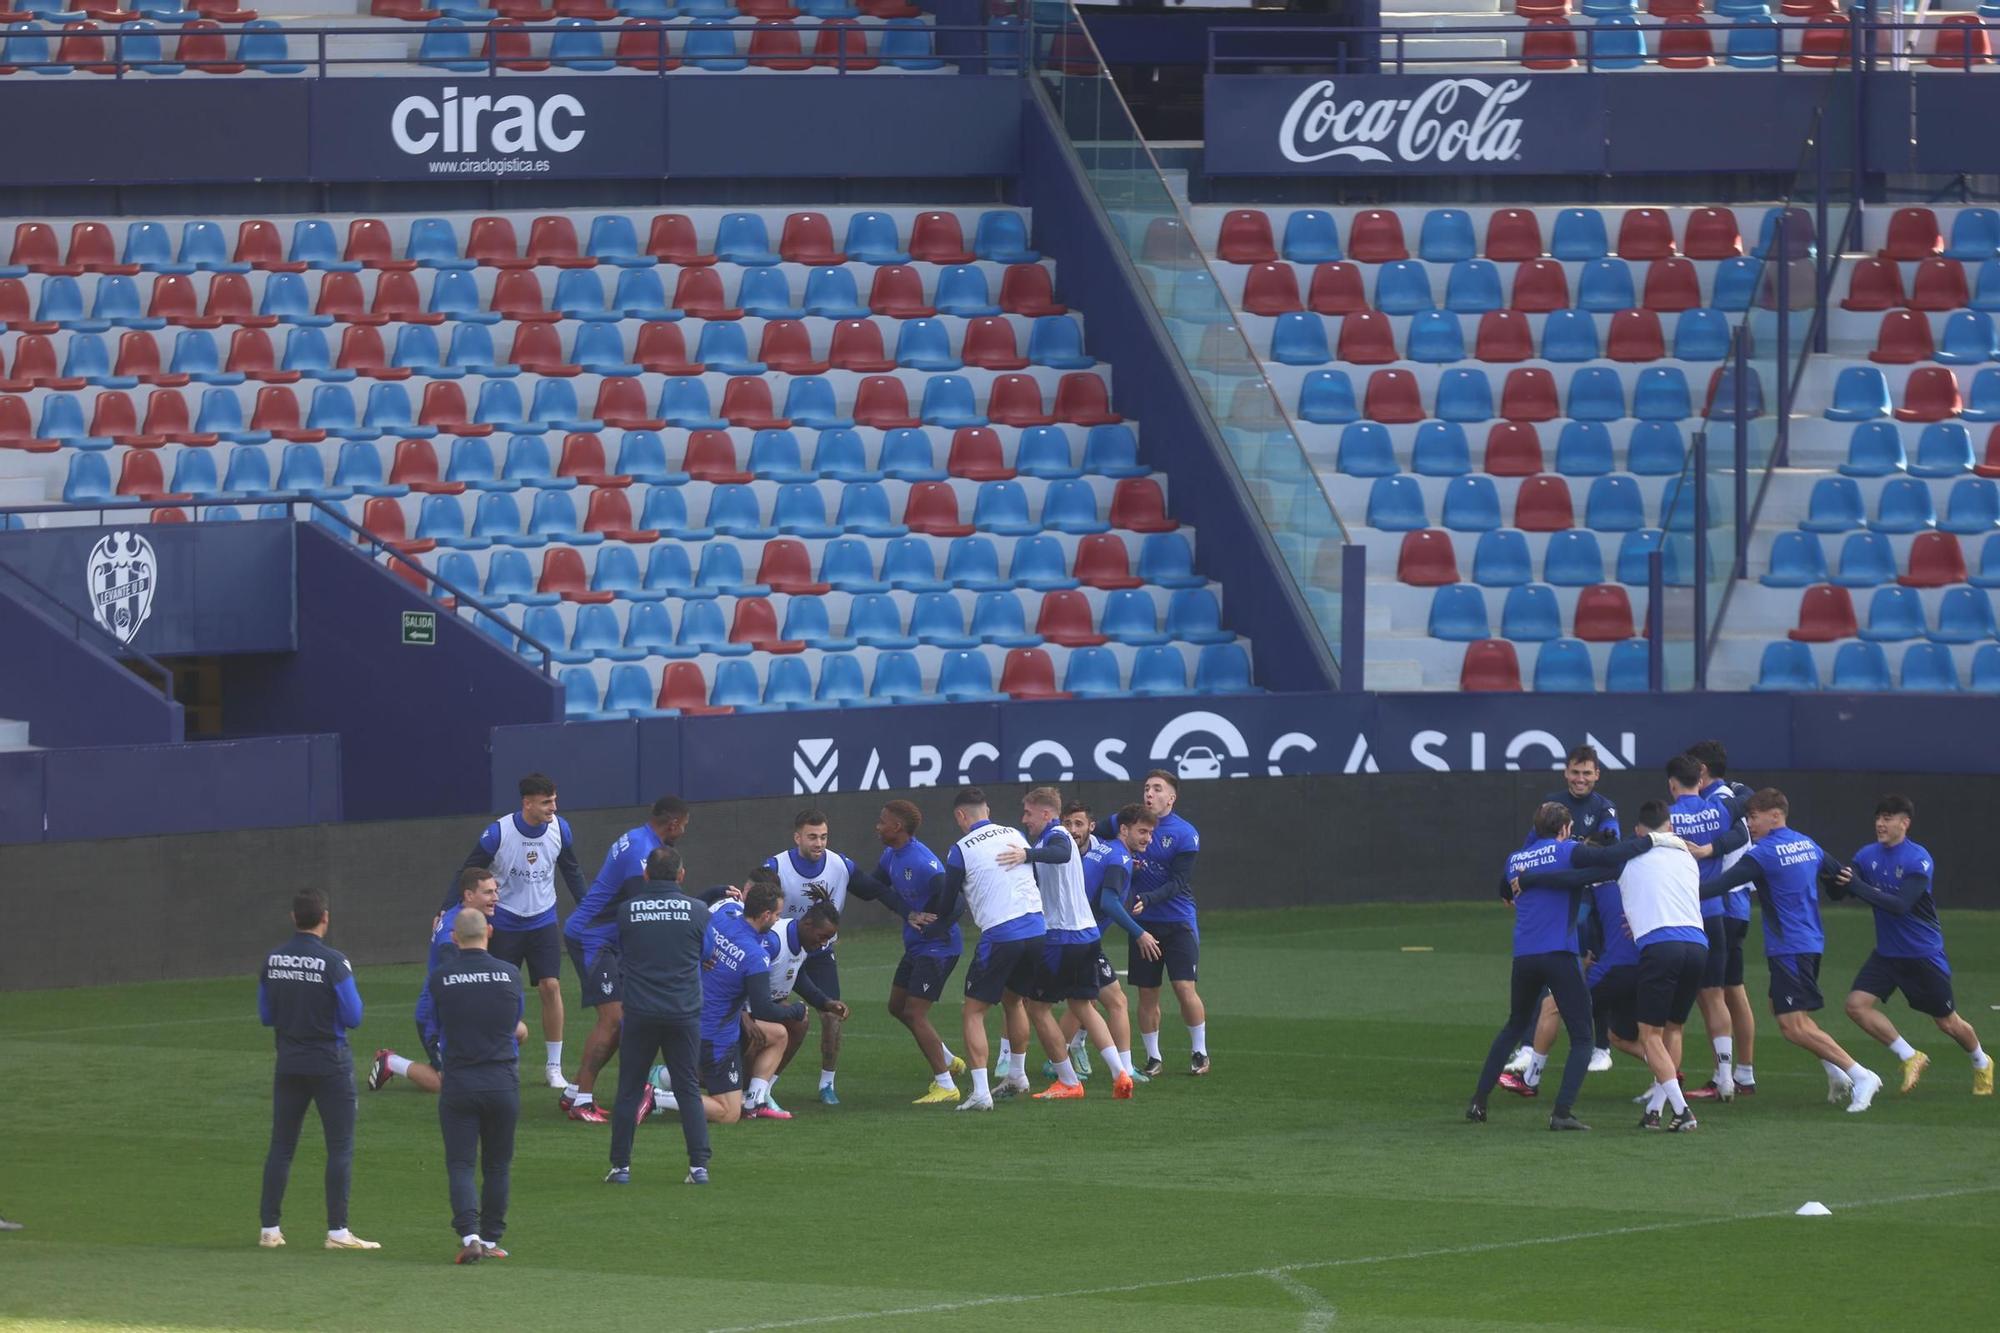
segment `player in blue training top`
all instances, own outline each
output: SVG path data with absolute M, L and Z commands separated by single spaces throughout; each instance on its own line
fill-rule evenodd
M 579 980 L 582 1005 L 597 1012 L 593 1028 L 586 1039 L 577 1082 L 566 1087 L 558 1103 L 571 1120 L 602 1124 L 609 1118 L 594 1100 L 594 1087 L 600 1072 L 619 1049 L 623 1011 L 623 991 L 619 949 L 620 924 L 608 911 L 629 883 L 644 880 L 647 856 L 658 847 L 674 847 L 687 830 L 691 811 L 684 799 L 665 794 L 654 801 L 647 821 L 621 835 L 608 849 L 604 863 L 563 927 L 564 942 Z
M 770 961 L 763 936 L 778 920 L 783 895 L 775 885 L 754 882 L 744 893 L 739 910 L 717 910 L 711 913 L 703 955 L 700 1063 L 705 1110 L 710 1123 L 733 1123 L 741 1119 L 744 1076 L 741 1050 L 743 1017 L 783 1025 L 801 1020 L 806 1013 L 803 1003 L 781 1004 L 772 993 Z M 768 1062 L 775 1069 L 776 1052 Z
M 1703 986 L 1712 989 L 1719 986 L 1727 1012 L 1731 1045 L 1731 1080 L 1735 1097 L 1756 1094 L 1754 1068 L 1755 1012 L 1744 983 L 1744 943 L 1749 929 L 1749 890 L 1740 888 L 1726 895 L 1719 915 L 1724 949 L 1720 954 L 1711 941 Z M 1701 765 L 1698 795 L 1720 806 L 1741 826 L 1743 806 L 1754 790 L 1727 777 L 1728 755 L 1721 741 L 1707 738 L 1691 745 L 1685 753 Z M 1701 1101 L 1720 1097 L 1721 1081 L 1713 1078 L 1707 1085 L 1687 1090 L 1688 1098 Z M 1729 869 L 1743 856 L 1741 847 L 1721 858 L 1719 869 Z M 1703 904 L 1706 923 L 1716 919 L 1712 900 Z M 1713 861 L 1703 861 L 1704 874 L 1717 873 L 1706 869 Z
M 1902 1063 L 1902 1093 L 1913 1090 L 1929 1063 L 1929 1057 L 1911 1046 L 1876 1005 L 1901 990 L 1910 1007 L 1933 1018 L 1939 1029 L 1969 1053 L 1973 1068 L 1973 1095 L 1990 1096 L 1994 1088 L 1993 1061 L 1983 1050 L 1972 1026 L 1956 1011 L 1950 969 L 1934 898 L 1934 862 L 1928 850 L 1908 838 L 1915 807 L 1908 797 L 1893 794 L 1881 797 L 1875 808 L 1875 841 L 1855 853 L 1850 866 L 1829 889 L 1831 897 L 1853 896 L 1873 907 L 1877 944 L 1854 981 L 1844 1007 L 1848 1015 L 1866 1033 L 1888 1046 Z
M 1565 759 L 1563 789 L 1547 794 L 1543 801 L 1561 804 L 1571 812 L 1574 835 L 1578 841 L 1607 843 L 1619 841 L 1621 830 L 1616 806 L 1597 789 L 1603 772 L 1599 754 L 1593 745 L 1581 745 L 1569 752 Z
M 1130 914 L 1159 943 L 1158 957 L 1144 957 L 1135 938 L 1128 952 L 1128 977 L 1139 992 L 1138 1023 L 1147 1058 L 1141 1070 L 1149 1079 L 1163 1072 L 1159 1041 L 1161 980 L 1170 979 L 1191 1040 L 1190 1075 L 1203 1076 L 1210 1069 L 1205 1037 L 1205 1007 L 1198 993 L 1199 931 L 1191 874 L 1200 846 L 1198 830 L 1176 812 L 1178 777 L 1161 768 L 1145 775 L 1141 804 L 1156 822 L 1154 837 L 1143 854 L 1133 857 Z M 1095 835 L 1106 842 L 1118 836 L 1118 816 L 1100 822 Z
M 1125 907 L 1134 856 L 1143 852 L 1152 840 L 1156 823 L 1141 804 L 1128 805 L 1117 811 L 1118 835 L 1106 841 L 1095 838 L 1088 808 L 1075 802 L 1064 810 L 1063 825 L 1085 850 L 1083 865 L 1086 892 L 1101 933 L 1112 923 L 1119 926 L 1144 958 L 1157 959 L 1161 950 L 1157 940 L 1136 922 Z M 1118 975 L 1107 959 L 1101 965 L 1097 1003 L 1103 1012 L 1114 1043 L 1122 1072 L 1137 1083 L 1150 1080 L 1134 1066 L 1131 1048 L 1131 1023 L 1128 1005 Z M 1073 1013 L 1065 1015 L 1062 1028 L 1069 1041 L 1072 1061 L 1079 1073 L 1088 1076 L 1087 1040 Z
M 1741 985 L 1742 942 L 1747 925 L 1747 902 L 1741 903 L 1745 918 L 1733 927 L 1724 895 L 1703 894 L 1701 907 L 1708 944 L 1704 976 L 1696 999 L 1714 1051 L 1715 1068 L 1710 1087 L 1692 1090 L 1689 1096 L 1706 1096 L 1729 1102 L 1736 1095 L 1733 1073 L 1733 1023 L 1726 992 L 1732 974 L 1726 971 L 1733 934 L 1736 954 L 1735 983 Z M 1689 754 L 1677 755 L 1665 765 L 1670 802 L 1668 813 L 1674 832 L 1693 849 L 1710 847 L 1733 832 L 1738 835 L 1729 845 L 1741 845 L 1743 828 L 1736 809 L 1701 796 L 1702 764 Z M 1697 854 L 1701 882 L 1706 886 L 1721 872 L 1723 857 Z M 1726 895 L 1740 902 L 1744 894 Z
M 888 998 L 888 1012 L 909 1030 L 932 1074 L 932 1083 L 913 1104 L 952 1104 L 962 1098 L 954 1077 L 967 1071 L 965 1061 L 951 1052 L 927 1016 L 963 954 L 963 937 L 956 921 L 938 921 L 934 912 L 944 889 L 944 865 L 934 852 L 915 837 L 922 823 L 922 813 L 914 803 L 896 799 L 882 806 L 875 829 L 884 849 L 872 874 L 859 874 L 847 885 L 854 896 L 876 901 L 904 921 L 904 953 L 895 970 Z
M 1571 1044 L 1550 1125 L 1551 1130 L 1588 1129 L 1572 1112 L 1591 1058 L 1591 1003 L 1578 956 L 1577 910 L 1583 877 L 1569 878 L 1548 886 L 1523 883 L 1531 873 L 1613 869 L 1658 845 L 1680 845 L 1670 834 L 1636 837 L 1605 848 L 1571 841 L 1570 811 L 1560 803 L 1549 801 L 1536 810 L 1531 843 L 1509 855 L 1502 878 L 1515 910 L 1509 1017 L 1493 1041 L 1465 1117 L 1484 1123 L 1488 1099 L 1519 1039 L 1537 1017 L 1544 987 L 1554 996 Z
M 369 1091 L 379 1091 L 395 1076 L 404 1076 L 419 1090 L 436 1095 L 441 1090 L 441 1034 L 428 984 L 420 993 L 415 1008 L 415 1023 L 428 1064 L 420 1064 L 401 1056 L 388 1047 L 375 1051 L 367 1081 Z M 491 871 L 471 868 L 460 871 L 459 882 L 460 899 L 456 905 L 443 911 L 432 921 L 425 979 L 458 951 L 452 932 L 458 912 L 467 906 L 477 909 L 491 921 L 498 904 L 498 888 Z
M 1817 902 L 1821 875 L 1831 881 L 1842 867 L 1807 836 L 1788 827 L 1789 803 L 1782 791 L 1765 787 L 1744 803 L 1747 829 L 1690 849 L 1700 859 L 1721 856 L 1748 837 L 1749 851 L 1736 865 L 1703 882 L 1699 891 L 1706 901 L 1739 885 L 1757 885 L 1762 909 L 1765 948 L 1770 974 L 1769 994 L 1782 1036 L 1818 1057 L 1829 1077 L 1828 1100 L 1856 1113 L 1866 1111 L 1884 1081 L 1856 1061 L 1810 1015 L 1824 1005 L 1817 978 L 1825 941 Z
M 574 904 L 581 901 L 585 891 L 569 824 L 557 815 L 557 788 L 553 780 L 536 772 L 519 779 L 521 809 L 488 825 L 461 868 L 491 869 L 500 891 L 489 950 L 492 957 L 522 967 L 539 995 L 546 1050 L 545 1077 L 548 1087 L 560 1090 L 568 1085 L 561 1069 L 564 1015 L 560 981 L 561 940 L 553 882 L 560 874 Z M 457 899 L 456 887 L 441 906 L 452 907 Z
M 795 815 L 793 847 L 769 857 L 764 864 L 778 875 L 783 892 L 783 916 L 799 918 L 815 903 L 828 902 L 837 913 L 845 909 L 847 893 L 857 868 L 851 858 L 829 849 L 828 816 L 815 809 L 804 810 Z M 825 1009 L 820 1013 L 822 1066 L 818 1094 L 822 1104 L 839 1105 L 835 1080 L 843 1020 Z M 804 971 L 810 982 L 829 1000 L 841 999 L 835 950 L 829 949 L 808 959 Z

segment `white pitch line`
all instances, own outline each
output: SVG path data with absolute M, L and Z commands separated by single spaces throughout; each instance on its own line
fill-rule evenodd
M 1284 1270 L 1271 1270 L 1268 1275 L 1274 1283 L 1299 1300 L 1306 1308 L 1300 1327 L 1302 1333 L 1322 1333 L 1333 1326 L 1337 1319 L 1337 1311 L 1318 1290 Z
M 1261 1277 L 1277 1281 L 1297 1273 L 1349 1267 L 1453 1257 L 1792 1216 L 1794 1209 L 1789 1208 L 1687 1219 L 1460 1246 L 1436 1247 L 1393 1254 L 1350 1257 L 1210 1273 L 1182 1278 L 1054 1292 L 1034 1292 L 847 1313 L 812 1315 L 776 1321 L 712 1328 L 706 1333 L 767 1333 L 771 1330 L 830 1325 L 861 1320 L 940 1314 L 994 1306 L 1115 1295 Z M 2000 1185 L 1987 1185 L 1872 1199 L 1838 1205 L 1835 1210 L 1889 1206 L 2000 1192 Z

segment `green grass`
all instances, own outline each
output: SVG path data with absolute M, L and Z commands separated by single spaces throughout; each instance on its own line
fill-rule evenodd
M 31 1229 L 0 1237 L 0 1327 L 495 1328 L 973 1327 L 1053 1319 L 1084 1329 L 1641 1329 L 1677 1327 L 1990 1329 L 2000 1240 L 2000 1101 L 1970 1097 L 1966 1057 L 1922 1018 L 1893 1003 L 1895 1021 L 1936 1062 L 1921 1088 L 1856 1117 L 1827 1105 L 1818 1065 L 1762 1026 L 1757 1100 L 1703 1111 L 1701 1132 L 1686 1138 L 1637 1133 L 1627 1098 L 1648 1080 L 1633 1061 L 1591 1077 L 1579 1110 L 1595 1133 L 1550 1135 L 1546 1105 L 1499 1097 L 1484 1128 L 1458 1118 L 1505 998 L 1507 924 L 1499 908 L 1474 905 L 1216 914 L 1204 923 L 1212 1076 L 1167 1075 L 1120 1104 L 1096 1078 L 1082 1104 L 1010 1104 L 982 1117 L 906 1105 L 925 1083 L 911 1042 L 879 1007 L 895 954 L 888 932 L 853 933 L 841 949 L 851 1020 L 836 1111 L 809 1103 L 813 1043 L 783 1084 L 797 1120 L 717 1128 L 713 1186 L 684 1187 L 678 1128 L 657 1119 L 639 1135 L 632 1187 L 601 1185 L 608 1127 L 567 1123 L 540 1088 L 525 1095 L 506 1262 L 455 1269 L 434 1103 L 401 1082 L 363 1099 L 352 1224 L 385 1248 L 375 1255 L 320 1251 L 320 1152 L 311 1126 L 291 1180 L 285 1251 L 254 1248 L 271 1056 L 247 980 L 14 994 L 0 1008 L 0 1210 Z M 2000 1048 L 2000 913 L 1949 916 L 1961 1007 Z M 407 1043 L 418 968 L 364 970 L 369 1018 L 354 1047 Z M 1866 948 L 1866 920 L 1837 910 L 1824 974 L 1837 997 Z M 1895 1063 L 1833 1009 L 1821 1017 L 1878 1072 Z M 1185 1068 L 1186 1033 L 1170 1015 L 1164 1036 L 1171 1070 Z M 1829 1204 L 1831 1219 L 1790 1216 L 1807 1199 Z M 571 1067 L 584 1025 L 572 1007 Z

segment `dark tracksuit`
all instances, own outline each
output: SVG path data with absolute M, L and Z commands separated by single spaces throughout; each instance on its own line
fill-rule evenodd
M 639 1108 L 655 1052 L 660 1053 L 676 1091 L 689 1166 L 705 1167 L 711 1156 L 704 1103 L 700 1094 L 698 1058 L 702 993 L 700 972 L 710 913 L 708 906 L 673 883 L 636 877 L 626 880 L 599 919 L 617 922 L 624 1005 L 619 1055 L 619 1079 L 611 1132 L 610 1162 L 615 1167 L 629 1167 Z
M 494 1244 L 504 1235 L 519 1102 L 517 1026 L 524 1012 L 522 980 L 517 966 L 495 959 L 482 948 L 461 951 L 433 972 L 427 984 L 441 1036 L 442 1058 L 439 1118 L 444 1140 L 455 1235 L 475 1235 Z M 474 1163 L 483 1164 L 483 1182 L 475 1189 Z
M 326 1144 L 325 1196 L 329 1231 L 346 1229 L 356 1121 L 356 1101 L 351 1055 L 343 1033 L 360 1025 L 364 1012 L 349 960 L 311 933 L 301 932 L 268 956 L 258 982 L 259 1019 L 275 1032 L 276 1058 L 273 1088 L 273 1126 L 263 1177 L 260 1225 L 277 1228 L 291 1165 L 308 1105 L 317 1106 Z

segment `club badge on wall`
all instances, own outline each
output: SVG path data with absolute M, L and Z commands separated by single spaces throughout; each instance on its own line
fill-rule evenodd
M 118 638 L 122 644 L 130 645 L 149 615 L 155 595 L 158 567 L 153 546 L 143 535 L 115 530 L 100 539 L 88 554 L 87 571 L 92 612 L 98 624 Z

